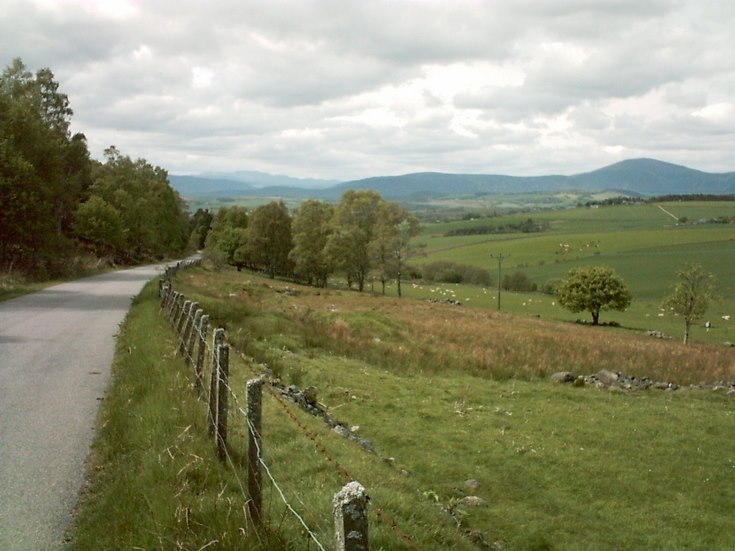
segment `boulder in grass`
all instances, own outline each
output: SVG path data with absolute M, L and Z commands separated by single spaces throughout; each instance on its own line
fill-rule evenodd
M 572 383 L 576 380 L 576 376 L 572 373 L 567 371 L 561 371 L 563 372 L 558 372 L 551 375 L 550 380 L 556 383 Z

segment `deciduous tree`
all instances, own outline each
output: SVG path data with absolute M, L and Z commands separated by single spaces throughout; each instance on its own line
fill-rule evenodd
M 601 310 L 624 310 L 630 305 L 632 297 L 628 287 L 612 268 L 605 266 L 590 266 L 570 270 L 564 279 L 555 290 L 555 294 L 560 304 L 572 312 L 588 311 L 592 315 L 592 325 L 599 325 L 599 318 Z
M 294 246 L 289 255 L 293 263 L 296 274 L 305 279 L 310 284 L 314 284 L 320 287 L 326 287 L 328 276 L 334 271 L 334 263 L 326 251 L 326 245 L 332 230 L 331 224 L 335 209 L 331 204 L 312 199 L 301 204 L 294 214 L 292 224 L 293 242 Z
M 336 266 L 345 272 L 348 282 L 357 282 L 359 292 L 363 291 L 366 279 L 372 265 L 369 245 L 373 238 L 378 214 L 378 208 L 383 200 L 378 192 L 371 190 L 348 190 L 343 194 L 339 203 L 336 208 L 332 223 L 332 232 L 328 240 L 326 248 L 327 253 L 334 261 Z
M 262 267 L 271 278 L 289 273 L 291 268 L 289 257 L 293 244 L 291 229 L 292 221 L 287 208 L 283 201 L 275 202 L 276 201 L 255 208 L 250 217 L 247 238 L 247 246 L 244 255 L 249 264 Z M 236 251 L 236 260 L 240 252 Z
M 380 277 L 383 293 L 385 293 L 385 284 L 388 279 L 396 279 L 398 297 L 402 296 L 401 281 L 406 269 L 405 263 L 410 254 L 410 240 L 417 235 L 420 229 L 419 221 L 396 203 L 383 201 L 379 205 L 372 239 L 369 245 L 370 254 Z
M 714 296 L 715 289 L 713 281 L 714 277 L 711 273 L 705 272 L 700 264 L 686 264 L 684 268 L 677 272 L 678 282 L 674 285 L 673 292 L 662 302 L 662 308 L 669 309 L 677 314 L 681 315 L 684 321 L 684 332 L 683 343 L 688 344 L 691 325 L 697 320 L 702 318 L 706 312 L 709 305 Z

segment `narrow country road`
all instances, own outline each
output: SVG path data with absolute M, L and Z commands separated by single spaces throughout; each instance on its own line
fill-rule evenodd
M 84 477 L 84 462 L 94 435 L 94 424 L 99 405 L 107 386 L 114 349 L 114 337 L 131 304 L 131 299 L 140 292 L 145 283 L 160 273 L 162 266 L 149 266 L 97 276 L 55 286 L 36 293 L 0 303 L 0 549 L 4 551 L 51 551 L 63 548 L 63 541 Z

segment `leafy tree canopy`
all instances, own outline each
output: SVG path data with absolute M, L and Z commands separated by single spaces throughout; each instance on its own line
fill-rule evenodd
M 704 316 L 714 296 L 715 289 L 713 281 L 714 277 L 711 273 L 705 272 L 700 264 L 686 264 L 677 274 L 678 281 L 674 286 L 672 293 L 663 300 L 662 307 L 682 316 L 685 325 L 683 343 L 688 343 L 691 325 Z
M 561 305 L 572 312 L 588 311 L 592 315 L 592 325 L 599 325 L 599 318 L 601 310 L 624 310 L 630 305 L 632 297 L 628 287 L 612 268 L 605 266 L 589 266 L 582 268 L 572 269 L 558 286 L 555 292 L 556 297 Z

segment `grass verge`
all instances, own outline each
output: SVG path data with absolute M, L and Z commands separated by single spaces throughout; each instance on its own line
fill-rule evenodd
M 265 460 L 286 496 L 326 548 L 331 548 L 331 498 L 344 482 L 333 462 L 337 462 L 368 489 L 371 499 L 371 549 L 388 551 L 412 548 L 374 513 L 380 507 L 420 549 L 594 550 L 681 549 L 722 550 L 735 547 L 735 537 L 729 527 L 735 491 L 729 481 L 735 469 L 735 445 L 732 440 L 733 400 L 722 393 L 682 390 L 675 392 L 620 392 L 552 385 L 542 379 L 555 364 L 538 369 L 538 361 L 557 356 L 569 366 L 590 366 L 610 358 L 619 369 L 637 375 L 656 354 L 637 364 L 643 348 L 628 336 L 633 349 L 625 355 L 626 337 L 598 329 L 554 332 L 553 324 L 420 302 L 313 289 L 266 280 L 249 273 L 186 270 L 174 286 L 199 302 L 250 360 L 231 355 L 231 386 L 242 397 L 246 380 L 267 367 L 287 383 L 317 386 L 319 401 L 357 435 L 370 440 L 378 451 L 374 456 L 328 429 L 321 421 L 291 407 L 289 416 L 271 394 L 264 397 Z M 193 391 L 189 374 L 175 354 L 171 333 L 159 313 L 153 285 L 137 301 L 121 332 L 112 384 L 100 417 L 99 438 L 90 467 L 91 482 L 81 506 L 73 549 L 317 549 L 282 504 L 272 482 L 265 488 L 266 530 L 255 532 L 242 511 L 246 498 L 234 473 L 243 473 L 245 422 L 235 406 L 230 431 L 231 464 L 219 464 L 204 425 L 204 406 Z M 732 357 L 707 347 L 689 348 L 661 342 L 668 363 L 680 361 L 678 374 L 684 378 L 687 362 L 712 354 L 711 372 L 732 375 Z M 519 355 L 502 338 L 521 344 L 541 340 L 533 352 Z M 321 444 L 321 452 L 292 416 Z M 493 360 L 477 364 L 481 349 Z

